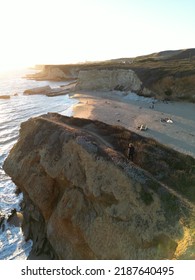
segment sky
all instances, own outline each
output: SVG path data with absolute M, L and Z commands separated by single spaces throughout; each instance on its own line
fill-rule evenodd
M 195 10 L 195 0 L 0 0 L 0 70 L 33 65 L 38 64 L 57 64 L 72 63 L 103 60 L 125 57 L 133 57 L 166 50 L 171 50 L 191 48 L 195 47 L 195 18 L 194 14 Z

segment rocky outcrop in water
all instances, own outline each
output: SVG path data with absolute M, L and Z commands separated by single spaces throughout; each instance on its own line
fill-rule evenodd
M 50 86 L 42 86 L 44 87 L 39 87 L 27 89 L 24 91 L 24 95 L 28 95 L 41 94 L 46 94 L 50 92 L 52 90 Z
M 0 230 L 4 231 L 4 229 L 5 225 L 4 227 L 5 218 L 0 211 Z
M 75 86 L 75 82 L 72 82 L 68 84 L 60 87 L 52 88 L 50 86 L 38 87 L 25 90 L 23 94 L 26 95 L 37 95 L 35 94 L 47 95 L 49 97 L 57 96 L 61 95 L 65 95 L 69 93 L 74 90 Z
M 49 114 L 31 119 L 21 125 L 20 136 L 18 141 L 11 151 L 4 164 L 4 169 L 24 194 L 23 209 L 24 217 L 23 228 L 26 238 L 33 240 L 33 254 L 43 254 L 51 258 L 66 259 L 155 259 L 194 258 L 194 251 L 192 218 L 194 214 L 193 202 L 186 198 L 173 187 L 159 181 L 169 175 L 169 163 L 162 162 L 163 155 L 167 158 L 168 150 L 153 140 L 144 138 L 121 127 L 115 127 L 96 121 L 64 117 L 57 114 Z M 126 158 L 126 148 L 129 141 L 134 142 L 137 152 L 134 164 Z M 146 164 L 154 148 L 161 158 L 154 159 L 152 168 Z M 178 165 L 181 170 L 181 162 L 185 159 L 185 168 L 192 159 L 180 156 Z M 169 154 L 174 158 L 180 153 L 174 152 Z M 162 170 L 161 174 L 155 174 L 156 168 Z M 147 153 L 140 153 L 142 149 Z
M 0 95 L 0 99 L 10 99 L 11 98 L 10 95 Z

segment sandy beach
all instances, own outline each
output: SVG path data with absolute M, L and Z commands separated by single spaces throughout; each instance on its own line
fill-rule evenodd
M 132 93 L 116 92 L 118 91 L 102 92 L 92 91 L 88 92 L 76 92 L 71 94 L 72 98 L 79 99 L 79 103 L 74 107 L 73 113 L 75 117 L 95 119 L 102 121 L 109 124 L 120 125 L 128 129 L 147 137 L 153 138 L 158 141 L 178 151 L 195 157 L 195 104 L 182 102 L 169 101 L 168 103 L 150 98 L 145 98 Z M 143 124 L 147 126 L 148 130 L 144 131 L 139 130 L 138 127 Z M 167 122 L 168 118 L 172 121 Z

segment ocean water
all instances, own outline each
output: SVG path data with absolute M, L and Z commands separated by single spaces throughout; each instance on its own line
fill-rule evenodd
M 24 90 L 30 88 L 49 85 L 50 87 L 55 88 L 66 84 L 66 82 L 36 81 L 23 78 L 27 74 L 36 72 L 36 70 L 28 69 L 15 72 L 11 72 L 4 74 L 0 73 L 0 95 L 11 95 L 11 99 L 0 99 L 0 212 L 3 216 L 8 217 L 13 209 L 21 210 L 19 205 L 22 198 L 22 193 L 18 197 L 15 193 L 16 187 L 9 177 L 5 173 L 2 167 L 4 161 L 13 145 L 17 141 L 19 133 L 20 124 L 30 118 L 49 112 L 57 112 L 61 114 L 69 116 L 72 115 L 72 106 L 78 102 L 76 99 L 70 99 L 68 95 L 52 97 L 48 97 L 44 95 L 37 95 L 27 96 L 23 95 Z M 0 228 L 0 260 L 13 259 L 26 259 L 32 246 L 31 241 L 25 242 L 21 229 L 17 227 L 11 226 L 6 222 L 4 229 Z

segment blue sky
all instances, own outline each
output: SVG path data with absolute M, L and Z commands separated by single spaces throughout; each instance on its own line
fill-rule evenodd
M 1 38 L 0 51 L 0 69 L 9 67 L 47 63 L 69 63 L 73 62 L 101 60 L 122 57 L 132 57 L 165 50 L 191 48 L 195 47 L 194 31 L 195 29 L 195 0 L 79 0 L 0 0 L 0 34 Z

